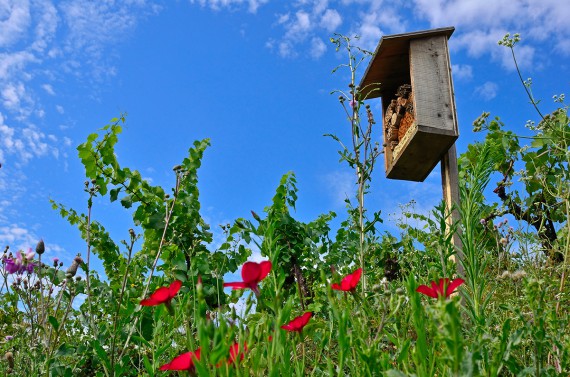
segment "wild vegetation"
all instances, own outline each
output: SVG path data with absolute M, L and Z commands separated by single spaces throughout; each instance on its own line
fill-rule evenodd
M 563 94 L 553 97 L 559 108 L 544 115 L 531 91 L 531 80 L 521 82 L 537 112 L 537 121 L 526 124 L 526 135 L 520 135 L 486 112 L 474 122 L 474 130 L 485 134 L 484 141 L 472 144 L 459 158 L 461 203 L 461 221 L 450 229 L 446 222 L 449 211 L 442 202 L 427 215 L 406 211 L 405 216 L 420 221 L 399 221 L 400 234 L 379 231 L 380 213 L 369 213 L 364 205 L 380 150 L 373 135 L 375 120 L 356 83 L 356 70 L 369 54 L 353 46 L 349 38 L 338 36 L 332 39 L 338 50 L 348 51 L 349 61 L 339 69 L 348 68 L 352 81 L 347 90 L 336 91 L 352 132 L 348 143 L 332 135 L 341 145 L 340 156 L 355 172 L 356 198 L 346 200 L 347 210 L 339 229 L 331 230 L 332 211 L 306 224 L 294 218 L 297 192 L 295 174 L 284 174 L 263 214 L 250 213 L 223 227 L 226 241 L 214 250 L 210 227 L 201 216 L 197 174 L 209 140 L 196 141 L 181 164 L 173 168 L 173 188 L 165 189 L 142 178 L 139 172 L 120 165 L 114 150 L 126 118 L 116 118 L 76 148 L 85 169 L 85 209 L 81 211 L 53 201 L 53 208 L 79 231 L 87 247 L 68 267 L 57 260 L 44 260 L 45 245 L 41 240 L 33 251 L 4 249 L 0 301 L 1 369 L 3 375 L 86 376 L 192 375 L 201 376 L 481 376 L 570 375 L 570 289 L 568 285 L 570 242 L 570 122 Z M 91 216 L 93 207 L 107 199 L 132 214 L 133 225 L 119 241 L 112 239 L 104 225 Z M 457 277 L 451 233 L 461 233 L 463 275 Z M 500 43 L 514 52 L 519 36 L 507 36 Z M 241 268 L 242 281 L 224 281 L 224 276 Z M 254 251 L 262 254 L 264 263 L 247 262 Z M 102 261 L 104 272 L 92 268 L 94 257 Z

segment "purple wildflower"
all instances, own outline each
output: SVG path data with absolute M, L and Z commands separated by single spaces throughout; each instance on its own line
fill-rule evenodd
M 8 335 L 6 336 L 5 337 L 6 341 L 9 341 L 13 339 L 13 336 L 9 335 Z
M 33 273 L 37 263 L 32 262 L 35 253 L 30 250 L 24 257 L 21 251 L 16 252 L 16 257 L 9 256 L 3 259 L 4 269 L 10 274 L 16 273 L 21 274 L 25 272 Z

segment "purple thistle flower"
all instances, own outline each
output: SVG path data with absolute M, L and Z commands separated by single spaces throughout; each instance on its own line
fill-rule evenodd
M 3 260 L 4 267 L 8 274 L 12 274 L 16 273 L 21 274 L 27 272 L 30 274 L 34 272 L 34 268 L 38 265 L 32 261 L 34 254 L 33 252 L 28 252 L 24 257 L 21 252 L 22 251 L 18 251 L 15 258 L 13 257 L 8 257 Z

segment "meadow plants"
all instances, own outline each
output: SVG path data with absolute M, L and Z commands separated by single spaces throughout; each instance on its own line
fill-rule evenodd
M 121 166 L 114 150 L 126 119 L 123 115 L 87 138 L 77 149 L 86 172 L 84 213 L 53 201 L 53 207 L 79 232 L 87 247 L 67 267 L 59 260 L 45 261 L 49 241 L 39 241 L 35 250 L 3 250 L 0 293 L 0 362 L 2 375 L 75 376 L 309 376 L 545 376 L 570 374 L 570 293 L 567 282 L 570 245 L 570 208 L 568 174 L 569 121 L 563 95 L 555 97 L 558 108 L 527 128 L 534 133 L 525 140 L 485 114 L 473 126 L 486 133 L 484 142 L 472 144 L 460 157 L 461 222 L 453 226 L 461 231 L 464 276 L 450 276 L 455 267 L 448 257 L 452 252 L 444 205 L 437 205 L 429 215 L 407 212 L 406 216 L 422 220 L 423 229 L 399 219 L 400 234 L 378 234 L 379 212 L 368 218 L 364 201 L 379 152 L 372 141 L 373 117 L 354 83 L 357 66 L 364 60 L 354 55 L 350 38 L 337 35 L 332 42 L 349 53 L 349 91 L 337 91 L 351 127 L 352 147 L 341 147 L 341 158 L 355 170 L 356 207 L 347 200 L 347 213 L 333 236 L 329 222 L 337 215 L 331 211 L 306 224 L 293 217 L 297 198 L 296 177 L 287 172 L 278 184 L 273 198 L 262 214 L 253 213 L 222 227 L 226 241 L 214 249 L 210 227 L 200 214 L 198 172 L 209 140 L 196 141 L 182 162 L 173 168 L 173 184 L 169 191 L 144 179 L 138 171 Z M 131 213 L 133 224 L 122 241 L 115 241 L 93 213 L 106 200 Z M 498 203 L 482 195 L 495 180 Z M 225 281 L 224 275 L 240 270 L 242 281 Z M 90 266 L 96 256 L 104 268 L 100 272 Z M 264 258 L 260 263 L 249 260 L 255 250 Z M 506 38 L 502 43 L 513 50 L 517 40 Z M 514 174 L 518 165 L 524 173 Z

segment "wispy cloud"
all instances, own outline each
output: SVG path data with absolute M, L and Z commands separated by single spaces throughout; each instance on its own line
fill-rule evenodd
M 473 76 L 473 71 L 472 66 L 468 65 L 464 65 L 458 64 L 460 65 L 452 65 L 452 74 L 454 78 L 455 79 L 467 81 L 470 80 Z
M 282 28 L 283 34 L 278 38 L 271 39 L 266 45 L 269 49 L 274 49 L 280 56 L 288 58 L 297 56 L 300 54 L 307 55 L 313 58 L 318 58 L 323 55 L 326 50 L 326 45 L 323 41 L 323 36 L 327 38 L 341 26 L 343 22 L 343 18 L 336 8 L 329 7 L 328 1 L 324 0 L 307 0 L 303 1 L 299 1 L 293 5 L 294 10 L 278 14 L 276 21 L 277 25 Z
M 348 198 L 352 199 L 354 196 L 356 188 L 356 179 L 353 171 L 346 170 L 338 170 L 326 174 L 322 177 L 323 185 L 326 189 L 326 191 L 332 200 L 333 204 L 336 208 L 341 208 L 345 206 L 345 200 Z
M 12 127 L 6 124 L 2 113 L 0 113 L 0 162 L 6 159 L 10 156 L 15 157 L 14 162 L 11 166 L 18 166 L 26 163 L 35 157 L 41 157 L 49 155 L 56 157 L 60 154 L 57 147 L 58 139 L 54 134 L 46 134 L 33 125 L 28 125 L 24 127 Z
M 25 36 L 25 32 L 30 23 L 30 5 L 28 0 L 12 1 L 9 0 L 2 3 L 3 13 L 8 16 L 0 22 L 0 47 L 4 48 L 14 44 L 15 43 Z
M 190 0 L 190 3 L 194 4 L 196 3 L 203 7 L 208 7 L 214 10 L 218 11 L 224 9 L 230 9 L 234 10 L 244 6 L 247 6 L 248 11 L 252 13 L 256 13 L 259 7 L 268 2 L 270 0 Z
M 60 149 L 70 145 L 61 142 L 66 136 L 52 135 L 42 131 L 34 123 L 46 116 L 46 112 L 52 111 L 56 115 L 62 115 L 65 109 L 60 105 L 44 108 L 42 101 L 45 96 L 58 97 L 58 85 L 64 74 L 67 81 L 71 77 L 86 77 L 90 80 L 99 80 L 114 72 L 113 62 L 105 52 L 128 35 L 144 17 L 159 11 L 158 6 L 145 0 L 112 1 L 96 2 L 85 0 L 64 1 L 57 3 L 51 0 L 6 0 L 0 6 L 1 19 L 0 26 L 0 111 L 0 158 L 3 162 L 10 154 L 13 166 L 24 164 L 37 157 L 51 156 L 57 157 L 62 154 Z M 38 81 L 44 84 L 35 85 Z
M 549 49 L 549 44 L 553 44 L 557 50 L 566 54 L 570 54 L 567 44 L 570 34 L 570 25 L 567 21 L 570 16 L 570 9 L 566 3 L 558 1 L 548 1 L 536 2 L 528 0 L 499 1 L 489 0 L 476 1 L 464 0 L 415 0 L 415 11 L 416 17 L 428 20 L 432 27 L 455 25 L 458 35 L 453 38 L 451 44 L 467 50 L 470 55 L 477 57 L 484 55 L 489 55 L 508 69 L 513 69 L 512 60 L 505 48 L 497 46 L 497 41 L 503 37 L 507 32 L 520 33 L 523 37 L 524 44 L 517 46 L 517 52 L 521 66 L 527 68 L 537 64 L 541 65 L 540 61 L 535 61 L 537 56 L 534 52 L 536 47 Z M 535 42 L 547 42 L 549 39 L 549 43 L 539 46 Z
M 484 85 L 479 86 L 475 89 L 475 93 L 481 98 L 486 101 L 488 101 L 496 97 L 498 93 L 499 88 L 497 84 L 493 82 L 489 81 L 488 81 L 483 84 Z

